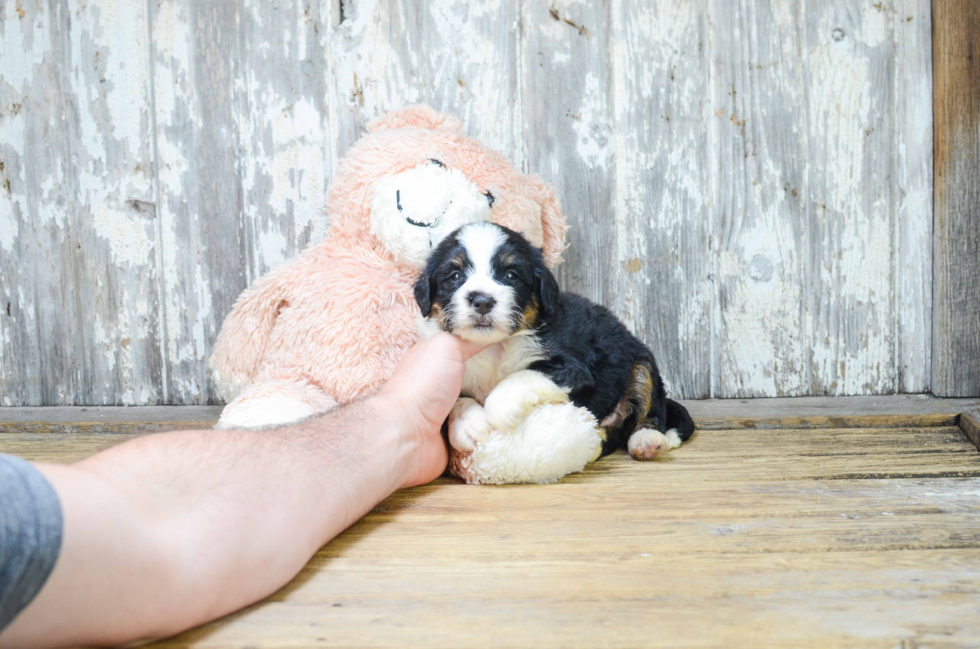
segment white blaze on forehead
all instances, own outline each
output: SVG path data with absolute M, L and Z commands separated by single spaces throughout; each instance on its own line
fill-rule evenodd
M 465 249 L 470 262 L 473 266 L 468 276 L 472 278 L 481 277 L 487 277 L 492 280 L 493 274 L 492 261 L 497 251 L 505 242 L 504 232 L 494 225 L 489 223 L 476 223 L 463 228 L 458 237 L 460 243 Z

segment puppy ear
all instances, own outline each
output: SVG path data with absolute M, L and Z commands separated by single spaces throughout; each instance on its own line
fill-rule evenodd
M 428 317 L 432 310 L 432 302 L 431 295 L 434 289 L 434 282 L 427 266 L 414 285 L 414 296 L 423 316 Z
M 560 290 L 556 278 L 543 263 L 536 267 L 535 272 L 537 284 L 537 290 L 541 303 L 541 307 L 543 314 L 550 315 L 556 313 L 558 307 Z

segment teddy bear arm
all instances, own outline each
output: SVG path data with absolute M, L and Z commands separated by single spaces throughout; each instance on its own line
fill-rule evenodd
M 272 271 L 261 278 L 239 296 L 232 309 L 226 317 L 217 338 L 210 362 L 217 391 L 227 401 L 231 401 L 253 380 L 264 356 L 268 341 L 281 308 L 289 303 L 290 287 L 289 278 L 297 276 L 296 264 L 292 263 Z

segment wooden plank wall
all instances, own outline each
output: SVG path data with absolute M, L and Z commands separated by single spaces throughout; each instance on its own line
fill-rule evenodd
M 800 0 L 621 0 L 542 3 L 516 0 L 147 1 L 0 1 L 0 401 L 1 405 L 213 403 L 205 362 L 223 317 L 240 290 L 323 234 L 326 223 L 320 204 L 337 160 L 374 117 L 404 104 L 423 101 L 461 116 L 467 131 L 557 186 L 573 229 L 566 263 L 559 272 L 563 285 L 609 305 L 653 347 L 676 394 L 686 398 L 920 392 L 929 390 L 932 371 L 932 67 L 930 0 L 804 2 Z
M 969 396 L 980 394 L 980 3 L 967 0 L 934 0 L 935 25 L 933 46 L 935 73 L 935 163 L 934 338 L 933 391 L 942 396 Z

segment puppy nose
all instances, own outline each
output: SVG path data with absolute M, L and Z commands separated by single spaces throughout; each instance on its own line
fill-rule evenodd
M 475 310 L 482 315 L 485 315 L 491 311 L 495 305 L 495 299 L 487 294 L 481 293 L 472 293 L 468 295 L 468 301 Z

